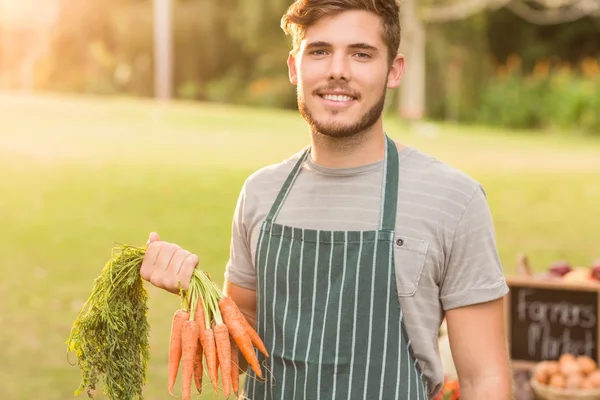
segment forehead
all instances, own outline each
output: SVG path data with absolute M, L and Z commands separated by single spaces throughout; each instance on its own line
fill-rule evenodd
M 308 28 L 305 33 L 302 43 L 302 47 L 311 42 L 322 41 L 330 43 L 334 46 L 343 46 L 351 43 L 364 42 L 380 48 L 384 46 L 382 35 L 381 19 L 375 14 L 367 11 L 359 10 L 346 11 L 332 16 L 324 17 Z

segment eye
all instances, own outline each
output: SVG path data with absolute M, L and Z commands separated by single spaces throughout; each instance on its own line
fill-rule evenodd
M 315 50 L 309 53 L 311 54 L 309 55 L 318 56 L 326 55 L 326 51 L 321 49 L 319 50 Z
M 363 59 L 367 59 L 371 58 L 371 55 L 367 53 L 357 53 L 355 54 L 358 58 Z

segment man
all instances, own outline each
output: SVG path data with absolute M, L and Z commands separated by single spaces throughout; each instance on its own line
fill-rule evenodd
M 243 186 L 234 215 L 230 258 L 225 271 L 225 290 L 255 326 L 272 356 L 263 364 L 267 381 L 263 382 L 249 370 L 244 391 L 245 399 L 432 399 L 444 382 L 436 341 L 440 323 L 445 316 L 463 400 L 506 400 L 511 398 L 511 377 L 504 333 L 502 297 L 508 292 L 496 248 L 492 220 L 482 187 L 470 177 L 409 146 L 392 141 L 383 131 L 382 114 L 386 89 L 399 86 L 404 70 L 404 57 L 396 52 L 400 42 L 399 9 L 394 0 L 296 0 L 282 20 L 282 28 L 295 39 L 288 60 L 290 82 L 297 86 L 298 108 L 310 127 L 310 146 L 282 162 L 262 169 L 251 175 Z M 160 241 L 153 232 L 141 274 L 157 286 L 176 293 L 178 280 L 186 286 L 199 258 L 176 245 Z

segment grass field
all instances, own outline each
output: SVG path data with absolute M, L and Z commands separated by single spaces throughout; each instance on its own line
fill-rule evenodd
M 167 106 L 143 101 L 0 95 L 0 303 L 0 400 L 69 400 L 79 382 L 79 370 L 69 365 L 65 343 L 72 323 L 116 241 L 141 245 L 153 229 L 165 240 L 175 242 L 199 254 L 202 266 L 221 284 L 228 253 L 231 217 L 240 188 L 245 178 L 258 167 L 284 159 L 308 142 L 304 122 L 296 113 L 201 104 L 182 104 Z M 567 259 L 577 265 L 589 265 L 600 252 L 600 141 L 449 126 L 422 125 L 411 129 L 392 119 L 386 124 L 389 134 L 466 171 L 485 186 L 496 224 L 499 251 L 507 274 L 514 273 L 516 254 L 527 252 L 535 268 L 542 269 L 555 259 Z M 152 355 L 146 392 L 147 400 L 168 399 L 166 388 L 166 352 L 171 314 L 178 306 L 177 297 L 149 288 Z M 208 386 L 201 399 L 216 399 Z

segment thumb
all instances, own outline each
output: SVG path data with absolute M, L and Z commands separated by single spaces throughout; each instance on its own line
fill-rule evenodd
M 160 240 L 159 234 L 155 232 L 151 232 L 149 236 L 149 238 L 146 244 L 147 247 L 151 242 L 158 241 Z

